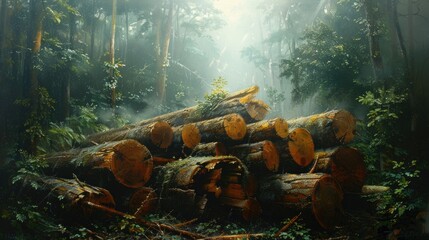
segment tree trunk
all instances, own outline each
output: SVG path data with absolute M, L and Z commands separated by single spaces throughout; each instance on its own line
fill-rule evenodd
M 25 193 L 31 195 L 31 197 L 39 199 L 42 202 L 48 202 L 53 204 L 48 207 L 54 207 L 54 211 L 61 211 L 69 217 L 70 215 L 82 221 L 82 217 L 87 218 L 94 216 L 96 212 L 94 212 L 92 208 L 87 207 L 85 203 L 89 202 L 112 208 L 116 205 L 111 194 L 105 189 L 88 185 L 76 179 L 67 179 L 48 177 L 39 177 L 31 176 L 26 179 L 27 183 L 31 182 L 33 184 L 24 184 L 24 188 L 26 189 Z M 31 186 L 37 184 L 37 189 Z
M 70 93 L 72 73 L 71 66 L 68 66 L 67 72 L 67 76 L 64 80 L 63 78 L 62 95 L 62 104 L 61 108 L 63 112 L 62 113 L 62 118 L 63 120 L 69 117 L 70 115 Z M 76 17 L 74 13 L 69 13 L 69 40 L 70 48 L 72 51 L 75 47 L 76 24 Z M 76 2 L 74 1 L 70 1 L 70 3 L 71 7 L 75 7 Z M 73 63 L 69 63 L 69 65 L 71 64 Z
M 125 40 L 125 45 L 124 49 L 123 62 L 126 64 L 128 52 L 129 33 L 129 12 L 128 5 L 129 4 L 125 3 L 125 29 L 126 33 Z
M 356 128 L 356 120 L 354 116 L 347 111 L 343 110 L 334 110 L 322 113 L 300 118 L 288 120 L 289 129 L 300 128 L 306 128 L 310 132 L 314 142 L 315 148 L 325 148 L 334 147 L 338 145 L 342 145 L 350 143 L 353 139 L 355 134 Z
M 251 124 L 247 125 L 247 133 L 244 139 L 248 142 L 257 142 L 267 140 L 273 140 L 271 141 L 279 140 L 287 138 L 289 133 L 288 129 L 288 125 L 286 121 L 282 118 L 275 118 L 273 119 L 265 120 L 261 121 Z
M 370 0 L 364 0 L 364 6 L 367 20 L 369 45 L 371 60 L 373 69 L 374 79 L 378 82 L 383 81 L 381 82 L 385 87 L 385 83 L 384 68 L 381 54 L 380 41 L 380 30 L 378 26 L 379 17 L 380 13 L 378 9 L 377 2 Z
M 279 158 L 279 154 L 275 145 L 271 141 L 265 140 L 265 141 L 249 144 L 245 144 L 234 146 L 228 149 L 228 153 L 238 158 L 244 162 L 248 168 L 251 173 L 258 175 L 277 172 L 279 168 L 280 159 Z
M 167 76 L 168 58 L 169 48 L 171 37 L 172 28 L 173 12 L 173 0 L 170 0 L 168 11 L 167 21 L 165 26 L 159 26 L 157 35 L 159 36 L 157 38 L 158 42 L 156 43 L 159 47 L 159 53 L 156 59 L 157 77 L 157 85 L 156 87 L 159 100 L 159 103 L 163 104 L 165 100 L 165 91 Z M 162 32 L 164 34 L 161 39 Z
M 312 138 L 310 134 L 306 129 L 302 128 L 297 128 L 289 132 L 288 138 L 284 140 L 276 142 L 277 149 L 280 154 L 280 172 L 285 173 L 299 173 L 308 166 L 310 165 L 314 158 L 314 146 Z
M 280 174 L 271 176 L 260 180 L 260 186 L 258 194 L 258 199 L 267 213 L 275 214 L 299 212 L 304 211 L 313 215 L 319 225 L 326 229 L 331 229 L 341 222 L 342 210 L 342 204 L 343 194 L 341 188 L 332 177 L 326 174 L 303 174 L 299 175 L 291 174 Z
M 94 143 L 102 143 L 127 139 L 134 139 L 146 146 L 150 148 L 151 151 L 155 152 L 160 149 L 167 149 L 171 144 L 173 140 L 173 131 L 171 127 L 168 123 L 164 122 L 156 122 L 154 123 L 129 129 L 125 129 L 120 131 L 108 131 L 88 136 L 86 141 L 82 146 L 88 146 Z
M 132 188 L 138 188 L 143 186 L 147 183 L 151 176 L 153 166 L 152 157 L 148 149 L 144 146 L 133 140 L 122 140 L 124 141 L 111 142 L 91 147 L 80 149 L 73 149 L 69 151 L 57 153 L 49 155 L 44 158 L 49 167 L 47 171 L 49 174 L 53 174 L 64 177 L 71 177 L 75 174 L 91 182 L 97 183 L 103 175 L 101 171 L 108 173 L 108 177 L 112 173 L 116 181 L 125 186 Z M 101 179 L 103 182 L 105 179 Z
M 110 63 L 112 68 L 115 64 L 115 44 L 116 24 L 116 18 L 117 4 L 117 0 L 112 0 L 112 18 L 111 29 L 110 48 Z M 113 110 L 113 112 L 115 112 L 116 104 L 116 86 L 115 84 L 111 86 L 111 106 Z M 113 69 L 110 69 L 110 79 L 115 79 L 114 73 Z
M 98 18 L 96 20 L 95 15 L 95 4 L 96 0 L 92 0 L 91 13 L 92 14 L 91 21 L 91 32 L 90 49 L 89 56 L 91 60 L 94 60 L 94 56 L 95 40 L 96 21 Z
M 356 149 L 348 147 L 339 147 L 326 152 L 315 152 L 316 160 L 315 172 L 321 172 L 331 174 L 334 179 L 339 183 L 344 192 L 361 192 L 364 182 L 366 175 L 366 170 L 364 161 L 364 157 L 361 152 Z

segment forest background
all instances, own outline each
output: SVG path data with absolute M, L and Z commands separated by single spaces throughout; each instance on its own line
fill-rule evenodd
M 240 1 L 226 9 L 219 1 L 201 0 L 87 0 L 0 0 L 0 157 L 1 179 L 0 196 L 4 200 L 0 220 L 24 229 L 32 219 L 28 215 L 35 211 L 30 203 L 16 203 L 12 181 L 18 179 L 23 172 L 38 172 L 37 155 L 67 149 L 74 146 L 86 135 L 192 105 L 212 89 L 211 80 L 220 77 L 226 79 L 228 91 L 256 84 L 263 88 L 262 97 L 273 107 L 271 115 L 291 118 L 336 108 L 346 108 L 359 118 L 358 136 L 353 145 L 364 152 L 369 173 L 367 184 L 380 184 L 392 187 L 390 193 L 377 197 L 377 214 L 387 219 L 382 224 L 389 226 L 408 221 L 428 205 L 428 192 L 424 185 L 424 179 L 428 179 L 429 110 L 429 67 L 429 2 L 422 0 L 335 0 L 306 1 L 258 0 Z

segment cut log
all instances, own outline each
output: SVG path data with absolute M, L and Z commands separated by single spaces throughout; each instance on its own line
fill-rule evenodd
M 57 153 L 43 157 L 49 167 L 47 173 L 53 175 L 70 178 L 75 174 L 85 179 L 93 177 L 103 170 L 112 174 L 117 181 L 125 186 L 132 188 L 138 188 L 144 186 L 151 176 L 153 166 L 152 157 L 148 149 L 143 145 L 134 140 L 121 140 L 123 141 L 111 142 L 95 146 L 81 149 L 74 149 L 64 152 Z
M 250 172 L 258 175 L 270 172 L 277 172 L 279 168 L 279 154 L 275 145 L 270 141 L 256 142 L 258 143 L 236 145 L 228 149 L 228 153 L 244 161 Z
M 291 131 L 290 131 L 287 139 L 276 142 L 277 149 L 280 153 L 280 171 L 290 173 L 301 172 L 306 167 L 310 165 L 314 158 L 314 146 L 312 138 L 310 134 L 306 129 L 301 128 L 297 128 Z
M 334 179 L 339 183 L 342 188 L 343 192 L 353 192 L 357 193 L 362 191 L 362 187 L 366 176 L 366 170 L 363 156 L 361 152 L 354 148 L 348 147 L 340 147 L 324 152 L 318 152 L 315 154 L 317 163 L 315 167 L 315 172 L 322 172 L 331 174 Z
M 115 130 L 103 132 L 88 136 L 86 141 L 82 146 L 89 146 L 95 143 L 99 144 L 102 143 L 121 140 L 128 139 L 133 139 L 148 147 L 153 151 L 159 148 L 164 149 L 168 148 L 171 144 L 173 140 L 173 131 L 171 126 L 166 122 L 160 121 L 132 128 L 127 128 L 120 130 Z
M 76 179 L 66 179 L 50 177 L 37 177 L 32 175 L 32 176 L 27 177 L 25 182 L 31 182 L 31 184 L 24 184 L 25 192 L 33 198 L 39 199 L 42 202 L 50 202 L 55 211 L 60 211 L 64 213 L 68 216 L 71 214 L 75 217 L 79 217 L 82 221 L 82 216 L 86 218 L 96 215 L 92 209 L 87 207 L 86 202 L 89 202 L 108 207 L 114 207 L 115 203 L 111 194 L 105 189 L 88 185 L 88 184 L 83 183 Z M 37 185 L 36 189 L 32 186 Z
M 142 187 L 144 188 L 137 189 L 132 195 L 129 201 L 128 206 L 129 210 L 134 216 L 139 217 L 143 216 L 157 209 L 158 199 L 156 192 L 151 188 L 147 187 Z
M 293 119 L 287 121 L 290 129 L 297 128 L 306 128 L 311 133 L 316 148 L 327 148 L 350 143 L 353 139 L 355 134 L 356 128 L 356 120 L 354 116 L 349 112 L 345 110 L 333 110 L 331 111 L 322 113 L 301 118 Z
M 160 166 L 165 165 L 171 162 L 178 161 L 177 159 L 171 158 L 167 158 L 155 156 L 151 157 L 153 158 L 153 165 L 156 166 Z
M 230 94 L 212 110 L 203 116 L 197 113 L 198 106 L 194 106 L 169 113 L 161 115 L 132 124 L 127 125 L 120 128 L 109 130 L 103 133 L 93 135 L 88 137 L 88 139 L 98 139 L 100 134 L 105 135 L 116 135 L 125 130 L 129 130 L 137 127 L 138 126 L 146 126 L 159 121 L 167 122 L 172 126 L 180 126 L 188 123 L 192 123 L 223 116 L 228 114 L 237 113 L 243 116 L 246 122 L 250 123 L 262 120 L 265 117 L 269 110 L 269 106 L 261 100 L 253 100 L 254 97 L 259 90 L 258 86 L 252 86 L 252 87 L 239 91 Z M 94 141 L 98 143 L 101 141 Z
M 199 144 L 201 140 L 201 135 L 199 129 L 192 123 L 172 128 L 173 130 L 173 139 L 172 143 L 169 148 L 162 151 L 157 151 L 152 154 L 159 157 L 176 159 L 183 158 L 187 157 L 195 146 Z
M 343 193 L 340 186 L 332 177 L 327 174 L 303 174 L 299 175 L 291 174 L 277 174 L 260 180 L 260 186 L 258 194 L 258 199 L 262 205 L 269 213 L 273 214 L 299 212 L 303 211 L 310 212 L 321 226 L 326 229 L 331 229 L 338 224 L 342 216 L 342 207 Z
M 230 114 L 221 117 L 194 123 L 199 130 L 201 135 L 201 142 L 217 142 L 215 141 L 224 142 L 231 142 L 238 141 L 243 139 L 246 133 L 247 128 L 244 119 L 240 115 L 236 114 Z
M 193 157 L 173 162 L 157 168 L 156 178 L 154 184 L 159 193 L 162 209 L 172 210 L 180 215 L 191 216 L 199 215 L 205 211 L 206 204 L 216 204 L 217 200 L 222 193 L 222 180 L 227 175 L 231 173 L 241 174 L 246 176 L 246 168 L 241 161 L 234 157 L 230 156 L 225 156 L 221 157 Z M 241 181 L 242 186 L 247 186 L 245 182 L 245 177 Z
M 212 142 L 208 143 L 202 143 L 197 145 L 192 151 L 190 155 L 195 157 L 214 156 L 222 156 L 227 155 L 227 151 L 224 144 L 221 142 Z
M 272 119 L 260 121 L 252 124 L 247 125 L 247 133 L 244 139 L 247 142 L 259 142 L 265 140 L 269 140 L 273 141 L 287 138 L 289 133 L 288 130 L 288 125 L 286 121 L 282 118 L 276 118 Z

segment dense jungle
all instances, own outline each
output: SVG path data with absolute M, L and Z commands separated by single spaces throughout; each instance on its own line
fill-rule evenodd
M 429 239 L 429 1 L 425 0 L 0 0 L 0 239 L 377 239 Z

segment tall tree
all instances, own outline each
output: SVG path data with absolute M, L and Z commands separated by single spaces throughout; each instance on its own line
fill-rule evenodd
M 111 66 L 110 71 L 110 79 L 115 79 L 114 73 L 115 59 L 115 44 L 116 28 L 116 24 L 117 4 L 117 0 L 112 0 L 112 14 L 111 27 L 110 48 L 110 62 Z M 113 110 L 113 112 L 116 106 L 116 83 L 112 84 L 111 85 L 111 105 Z
M 163 104 L 165 100 L 165 90 L 167 78 L 168 56 L 171 37 L 173 18 L 173 0 L 169 0 L 168 9 L 164 8 L 164 10 L 160 4 L 156 10 L 156 18 L 155 22 L 156 38 L 155 46 L 156 58 L 156 91 L 158 95 L 158 99 L 159 103 Z M 168 11 L 167 18 L 165 22 L 163 21 L 164 15 L 161 13 L 164 11 Z

